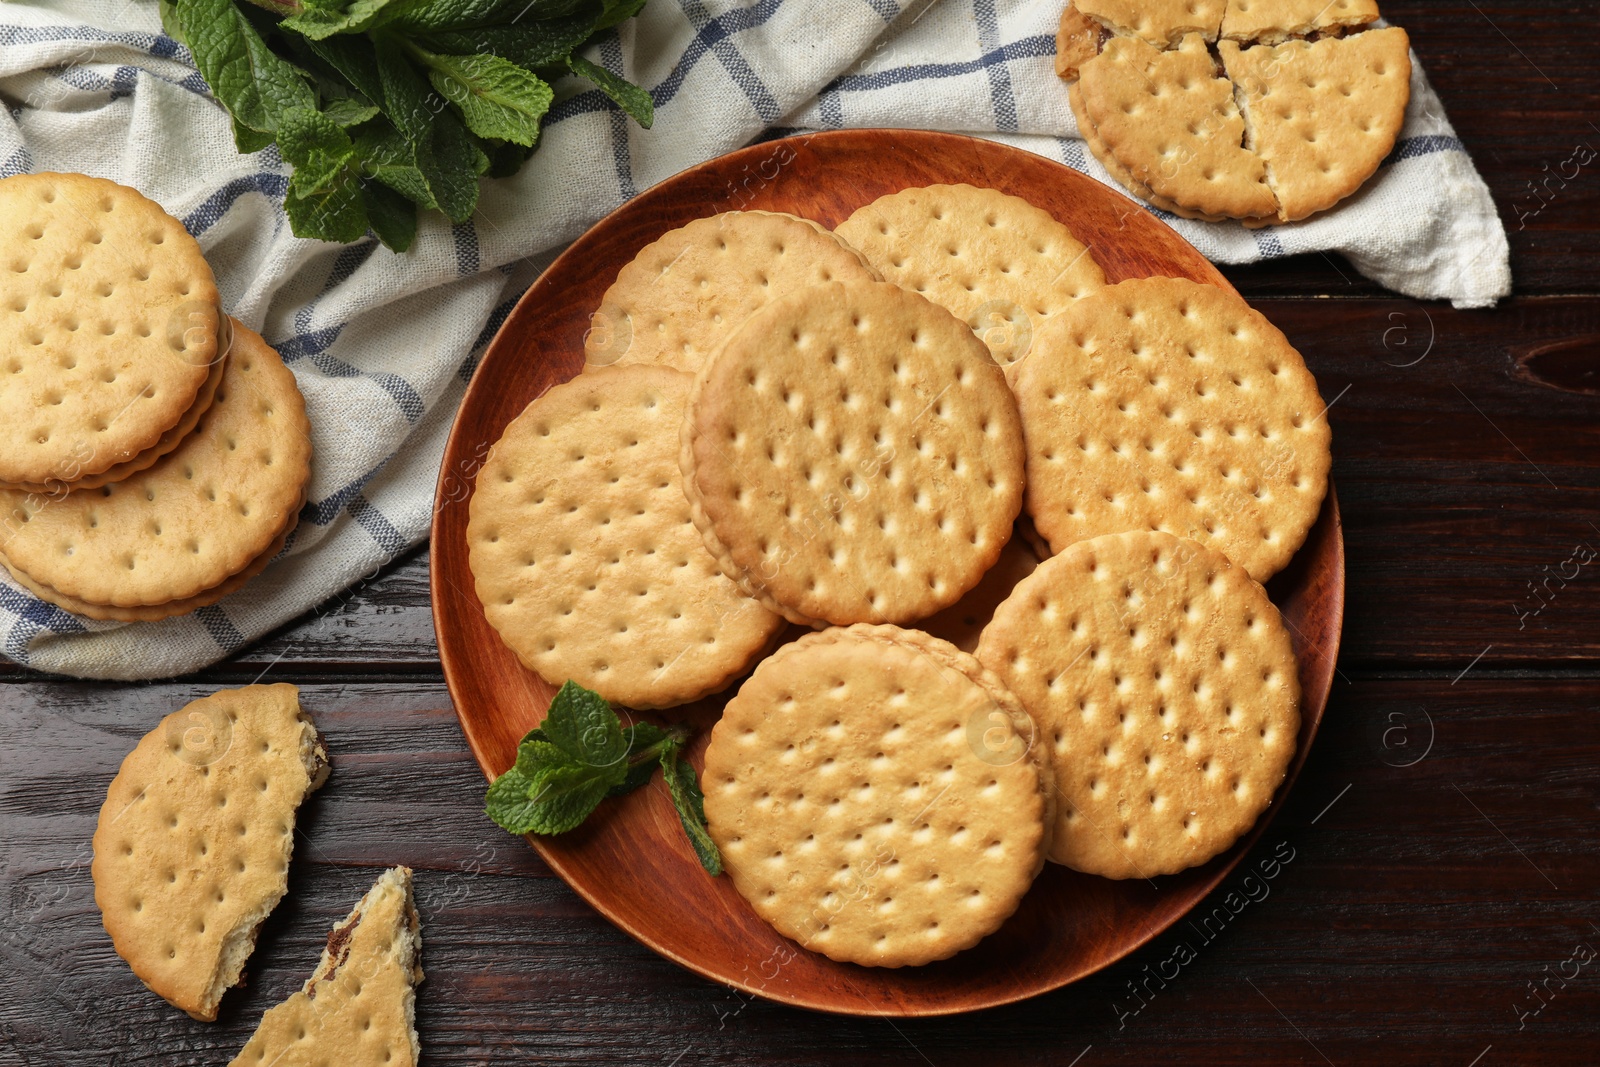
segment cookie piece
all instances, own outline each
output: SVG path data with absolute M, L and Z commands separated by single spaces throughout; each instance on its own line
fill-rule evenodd
M 1223 38 L 1239 42 L 1279 43 L 1291 37 L 1302 37 L 1329 31 L 1335 32 L 1367 25 L 1379 17 L 1378 5 L 1373 0 L 1230 0 L 1219 31 Z
M 1187 36 L 1194 34 L 1206 41 L 1215 41 L 1229 0 L 1074 0 L 1080 11 L 1113 32 L 1123 36 L 1131 35 L 1158 48 L 1174 47 Z
M 115 608 L 147 607 L 195 597 L 247 568 L 278 538 L 301 501 L 310 473 L 311 446 L 304 402 L 291 372 L 259 335 L 235 321 L 235 341 L 213 401 L 193 433 L 166 457 L 123 481 L 57 498 L 0 489 L 0 513 L 7 528 L 0 548 L 9 566 L 70 599 Z
M 1268 180 L 1277 201 L 1280 220 L 1295 221 L 1331 207 L 1358 190 L 1388 156 L 1403 125 L 1410 94 L 1409 38 L 1403 29 L 1392 27 L 1313 42 L 1293 40 L 1277 46 L 1242 47 L 1230 40 L 1218 45 L 1227 73 L 1242 92 L 1251 145 L 1266 163 Z
M 164 718 L 124 760 L 108 790 L 93 839 L 92 875 L 96 903 L 116 951 L 152 991 L 197 1019 L 212 1021 L 223 993 L 238 981 L 261 924 L 285 893 L 297 808 L 327 778 L 327 759 L 313 723 L 298 704 L 296 686 L 281 683 L 225 690 L 195 701 Z
M 36 485 L 99 474 L 150 449 L 194 404 L 218 351 L 219 298 L 213 277 L 196 241 L 159 206 L 129 187 L 79 174 L 38 173 L 0 180 L 0 483 Z
M 548 390 L 509 424 L 478 475 L 468 525 L 469 562 L 487 619 L 524 664 L 556 686 L 570 678 L 619 704 L 636 708 L 667 708 L 720 690 L 750 667 L 782 627 L 782 619 L 742 593 L 707 551 L 693 523 L 678 464 L 679 432 L 692 379 L 667 367 L 634 365 L 597 369 Z
M 1212 222 L 1227 220 L 1228 216 L 1210 215 L 1176 203 L 1156 193 L 1133 176 L 1110 152 L 1099 138 L 1083 105 L 1081 89 L 1076 82 L 1068 86 L 1068 98 L 1078 124 L 1080 133 L 1092 153 L 1114 179 L 1130 192 L 1158 208 L 1186 218 Z M 1241 219 L 1246 225 L 1275 222 L 1277 218 L 1273 216 L 1265 219 Z
M 1083 539 L 1126 530 L 1161 530 L 1199 540 L 1227 554 L 1255 580 L 1264 581 L 1288 563 L 1318 516 L 1328 483 L 1331 435 L 1315 380 L 1283 334 L 1242 299 L 1221 289 L 1180 279 L 1146 278 L 1107 287 L 1046 324 L 1015 380 L 1027 448 L 1027 512 L 1056 553 Z
M 1107 283 L 1089 248 L 1047 212 L 1019 198 L 995 190 L 962 184 L 910 188 L 879 198 L 854 212 L 835 232 L 861 252 L 886 280 L 920 293 L 962 319 L 988 345 L 996 362 L 1005 368 L 1026 354 L 1034 332 L 1047 318 Z
M 1081 12 L 1072 0 L 1067 1 L 1057 29 L 1055 67 L 1057 75 L 1064 79 L 1077 79 L 1079 66 L 1098 54 L 1105 32 L 1101 25 Z
M 696 524 L 726 573 L 794 623 L 906 622 L 925 617 L 959 600 L 993 564 L 1010 535 L 1022 494 L 1022 446 L 1015 400 L 988 350 L 963 322 L 923 297 L 886 282 L 836 282 L 779 298 L 746 321 L 697 377 L 684 429 L 681 465 Z
M 879 276 L 856 251 L 817 223 L 786 214 L 761 211 L 734 211 L 700 219 L 667 233 L 640 251 L 606 292 L 585 336 L 586 367 L 620 364 L 658 364 L 694 373 L 731 331 L 763 305 L 794 290 L 833 280 L 875 280 Z
M 194 430 L 214 399 L 216 388 L 220 384 L 232 338 L 231 320 L 225 316 L 221 320 L 223 328 L 218 354 L 212 363 L 205 381 L 190 408 L 174 426 L 167 430 L 155 444 L 132 458 L 112 466 L 101 473 L 79 477 L 69 481 L 56 480 L 44 483 L 0 484 L 0 488 L 18 489 L 27 492 L 57 496 L 71 491 L 97 488 L 126 478 L 149 467 L 174 449 Z
M 1060 804 L 1049 859 L 1083 872 L 1119 879 L 1171 874 L 1205 862 L 1231 846 L 1265 811 L 1297 748 L 1300 692 L 1297 665 L 1288 633 L 1264 590 L 1221 554 L 1193 541 L 1161 533 L 1113 534 L 1078 543 L 1039 566 L 999 608 L 980 640 L 977 657 L 1020 697 L 1050 748 Z
M 953 605 L 919 623 L 919 629 L 934 637 L 948 642 L 964 652 L 971 653 L 976 649 L 982 629 L 988 624 L 999 604 L 1008 597 L 1016 585 L 1040 564 L 1040 556 L 1020 528 L 1025 523 L 1018 523 L 1019 527 L 1001 553 L 999 558 L 974 588 Z
M 1140 184 L 1173 203 L 1205 215 L 1239 218 L 1273 216 L 1277 207 L 1262 158 L 1245 146 L 1245 121 L 1235 101 L 1232 83 L 1220 75 L 1202 36 L 1191 33 L 1175 51 L 1162 51 L 1140 39 L 1113 37 L 1098 56 L 1080 66 L 1079 127 L 1090 126 L 1107 153 Z
M 332 929 L 317 968 L 301 990 L 268 1011 L 230 1067 L 327 1067 L 337 1063 L 351 1067 L 415 1067 L 420 1057 L 420 1042 L 415 1029 L 415 986 L 422 981 L 420 920 L 413 899 L 412 870 L 397 866 L 383 873 L 346 919 Z
M 778 932 L 834 960 L 881 967 L 918 965 L 949 957 L 993 932 L 1013 913 L 1043 864 L 1052 816 L 1048 775 L 1031 721 L 1016 698 L 973 659 L 945 642 L 894 627 L 859 625 L 805 636 L 762 663 L 729 704 L 713 730 L 702 777 L 708 826 L 736 889 Z

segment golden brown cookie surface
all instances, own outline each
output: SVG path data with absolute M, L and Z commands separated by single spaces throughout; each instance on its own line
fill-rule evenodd
M 834 283 L 782 297 L 750 318 L 699 375 L 685 424 L 681 462 L 696 523 L 725 572 L 790 620 L 801 623 L 908 622 L 931 614 L 959 599 L 991 565 L 1007 540 L 1021 500 L 1021 442 L 1016 407 L 1001 370 L 969 327 L 936 304 L 889 283 Z
M 219 299 L 211 271 L 193 238 L 157 205 L 131 188 L 81 174 L 23 174 L 0 181 L 0 482 L 21 485 L 66 481 L 100 473 L 151 448 L 193 406 L 218 353 Z
M 978 659 L 1020 697 L 1050 748 L 1060 803 L 1050 859 L 1081 871 L 1113 878 L 1149 878 L 1201 864 L 1231 846 L 1266 809 L 1296 749 L 1300 693 L 1296 661 L 1286 628 L 1262 588 L 1220 554 L 1195 542 L 1158 532 L 1107 535 L 1075 544 L 1034 571 L 1000 607 L 979 643 Z
M 297 807 L 326 777 L 326 762 L 314 726 L 299 708 L 295 686 L 280 684 L 225 690 L 193 702 L 162 720 L 128 755 L 108 790 L 94 837 L 93 877 L 96 903 L 116 949 L 151 990 L 198 1019 L 214 1020 L 221 995 L 238 980 L 259 926 L 285 892 Z
M 973 659 L 947 643 L 895 627 L 858 625 L 804 636 L 763 663 L 729 703 L 713 733 L 702 778 L 708 822 L 735 886 L 759 915 L 786 936 L 833 959 L 873 966 L 918 965 L 951 956 L 992 932 L 1014 911 L 1042 864 L 1052 808 L 1031 721 L 1013 696 Z
M 742 593 L 708 553 L 692 520 L 678 465 L 679 433 L 692 379 L 668 367 L 633 365 L 596 369 L 549 390 L 507 426 L 478 476 L 467 535 L 476 589 L 489 621 L 524 663 L 556 686 L 570 678 L 618 703 L 637 708 L 669 707 L 720 690 L 749 666 L 779 630 L 782 620 Z
M 1150 277 L 1109 286 L 1050 323 L 1019 370 L 1015 384 L 1027 444 L 1028 514 L 1056 552 L 1087 538 L 1130 530 L 1161 530 L 1201 541 L 1221 550 L 1261 582 L 1282 568 L 1299 548 L 1319 513 L 1331 468 L 1330 431 L 1315 380 L 1283 334 L 1235 294 L 1186 280 Z

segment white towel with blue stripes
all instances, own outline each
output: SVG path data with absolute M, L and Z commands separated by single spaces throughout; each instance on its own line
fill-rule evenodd
M 1052 65 L 1059 0 L 650 0 L 642 16 L 590 46 L 591 58 L 651 89 L 657 110 L 654 130 L 640 130 L 586 83 L 562 84 L 539 151 L 516 178 L 485 182 L 479 212 L 464 225 L 426 217 L 411 252 L 397 257 L 368 239 L 345 247 L 293 238 L 280 207 L 288 170 L 273 149 L 245 156 L 234 149 L 227 117 L 209 97 L 185 49 L 162 33 L 150 0 L 57 0 L 47 8 L 9 2 L 0 8 L 0 177 L 30 171 L 80 171 L 132 185 L 159 202 L 197 237 L 213 265 L 228 310 L 275 344 L 300 381 L 314 429 L 315 468 L 299 527 L 281 556 L 243 590 L 188 617 L 127 625 L 81 620 L 0 579 L 0 654 L 35 669 L 84 677 L 156 678 L 197 670 L 323 604 L 426 537 L 444 439 L 476 360 L 517 297 L 557 251 L 626 199 L 688 166 L 779 131 L 880 126 L 962 130 L 1038 152 L 1111 183 L 1085 148 Z M 1160 216 L 1215 261 L 1242 263 L 1310 251 L 1339 251 L 1361 272 L 1399 293 L 1471 307 L 1491 305 L 1511 288 L 1505 233 L 1486 189 L 1419 66 L 1399 147 L 1368 186 L 1337 209 L 1302 223 L 1258 230 Z

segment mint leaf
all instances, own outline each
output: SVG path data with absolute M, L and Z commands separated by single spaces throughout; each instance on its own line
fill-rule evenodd
M 298 169 L 291 178 L 290 188 L 284 202 L 285 211 L 295 236 L 345 243 L 359 240 L 368 230 L 368 221 L 362 198 L 360 181 L 347 170 L 342 170 L 326 184 L 307 192 L 297 192 L 295 180 L 301 173 Z
M 519 145 L 532 146 L 539 136 L 541 121 L 555 97 L 551 87 L 531 72 L 495 55 L 484 54 L 464 56 L 438 55 L 417 50 L 429 67 L 429 80 L 442 95 L 458 108 L 469 130 L 480 137 L 508 141 Z
M 613 27 L 637 15 L 645 5 L 646 0 L 604 0 L 603 12 L 595 23 L 594 30 L 601 30 Z
M 322 113 L 338 125 L 345 128 L 356 126 L 377 116 L 380 109 L 375 105 L 367 104 L 353 96 L 330 99 L 323 106 Z
M 545 740 L 579 762 L 599 766 L 613 766 L 621 764 L 628 756 L 629 750 L 619 718 L 605 699 L 598 694 L 569 680 L 558 691 L 539 730 Z
M 658 763 L 660 746 L 668 737 L 667 731 L 650 723 L 637 723 L 623 730 L 628 756 L 628 770 L 624 780 L 610 789 L 608 796 L 620 796 L 638 789 L 648 782 Z
M 282 21 L 281 26 L 312 40 L 319 40 L 338 34 L 353 34 L 363 32 L 378 23 L 395 0 L 354 0 L 346 7 L 318 4 L 302 6 L 300 11 Z
M 355 149 L 350 137 L 338 123 L 312 108 L 295 108 L 287 111 L 280 117 L 277 135 L 278 145 L 283 158 L 295 167 L 290 188 L 302 197 L 326 188 L 341 174 L 354 157 Z
M 648 129 L 653 125 L 653 100 L 648 92 L 603 68 L 577 55 L 570 55 L 566 61 L 573 72 L 593 82 L 601 91 L 615 102 L 643 128 Z
M 434 52 L 463 55 L 480 53 L 496 55 L 530 71 L 565 64 L 566 57 L 589 38 L 594 30 L 593 17 L 587 13 L 539 22 L 465 28 L 428 34 L 419 43 Z
M 679 744 L 670 743 L 663 748 L 660 758 L 664 778 L 671 798 L 692 848 L 704 869 L 713 876 L 719 876 L 723 869 L 720 853 L 708 830 L 703 805 L 703 794 L 699 786 L 694 769 L 687 760 L 682 758 Z
M 534 783 L 514 767 L 498 777 L 488 788 L 485 801 L 485 811 L 495 823 L 510 832 L 518 834 L 532 833 L 539 820 L 533 796 Z
M 236 125 L 260 132 L 276 132 L 281 114 L 291 109 L 316 106 L 313 92 L 294 66 L 274 53 L 232 0 L 174 0 L 170 10 L 179 37 L 188 44 L 200 71 L 216 97 L 232 115 Z
M 488 169 L 488 159 L 471 140 L 460 120 L 442 96 L 432 90 L 405 57 L 402 42 L 384 33 L 376 41 L 376 60 L 388 117 L 410 146 L 411 162 L 420 174 L 430 198 L 453 221 L 463 221 L 472 215 L 478 196 L 477 176 Z
M 361 184 L 362 199 L 370 227 L 384 245 L 396 252 L 405 252 L 414 241 L 417 228 L 417 205 L 401 193 L 377 181 L 366 181 Z

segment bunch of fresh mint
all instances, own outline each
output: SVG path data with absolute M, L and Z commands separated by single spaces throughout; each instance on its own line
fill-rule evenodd
M 574 53 L 596 33 L 635 16 L 646 0 L 252 0 L 253 7 L 230 0 L 160 0 L 166 32 L 189 47 L 204 78 L 231 116 L 239 151 L 255 152 L 275 141 L 283 158 L 294 167 L 284 205 L 295 235 L 341 242 L 359 240 L 370 228 L 389 248 L 403 252 L 415 238 L 418 208 L 439 209 L 454 222 L 466 220 L 477 204 L 479 176 L 503 177 L 515 173 L 532 153 L 554 95 L 549 80 L 570 71 L 590 80 L 646 129 L 654 119 L 649 93 Z
M 689 735 L 682 727 L 663 728 L 641 721 L 625 728 L 604 697 L 569 680 L 556 694 L 544 722 L 521 740 L 515 765 L 491 783 L 486 796 L 486 812 L 501 827 L 513 833 L 557 834 L 576 828 L 607 797 L 628 793 L 647 783 L 658 764 L 668 790 L 693 850 L 705 869 L 714 876 L 723 872 L 720 854 L 706 828 L 702 794 L 693 768 L 681 754 Z

